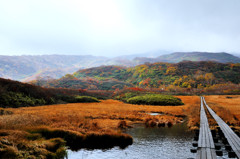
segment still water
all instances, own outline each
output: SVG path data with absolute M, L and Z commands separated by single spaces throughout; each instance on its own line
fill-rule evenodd
M 92 150 L 82 149 L 76 152 L 68 151 L 68 159 L 157 159 L 155 158 L 162 159 L 180 159 L 195 158 L 196 154 L 191 153 L 190 150 L 192 147 L 192 142 L 194 133 L 189 131 L 188 130 L 185 124 L 178 124 L 170 128 L 146 128 L 143 126 L 137 126 L 134 128 L 129 129 L 126 133 L 130 134 L 134 138 L 134 143 L 126 148 L 125 149 L 121 149 L 117 147 L 111 149 L 105 150 Z

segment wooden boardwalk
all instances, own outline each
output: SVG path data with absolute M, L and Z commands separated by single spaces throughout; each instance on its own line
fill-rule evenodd
M 207 117 L 205 111 L 203 103 L 203 97 L 201 97 L 201 101 L 200 118 L 200 126 L 198 142 L 197 157 L 195 158 L 200 159 L 215 159 L 217 158 L 216 155 L 215 147 L 213 139 L 209 126 Z
M 209 112 L 216 121 L 218 124 L 223 133 L 232 149 L 235 153 L 238 158 L 240 159 L 240 139 L 228 125 L 213 111 L 206 103 L 205 99 L 202 96 L 202 99 Z

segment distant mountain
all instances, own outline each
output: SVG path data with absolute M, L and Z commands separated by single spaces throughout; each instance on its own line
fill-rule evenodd
M 119 59 L 124 59 L 133 60 L 134 58 L 141 57 L 151 58 L 155 58 L 159 56 L 171 53 L 170 51 L 162 50 L 158 50 L 156 51 L 151 51 L 138 54 L 126 55 L 118 56 L 114 58 Z
M 142 64 L 147 62 L 151 63 L 158 62 L 160 62 L 177 63 L 183 61 L 212 61 L 224 63 L 240 63 L 240 58 L 235 56 L 228 53 L 223 53 L 225 52 L 219 53 L 200 52 L 175 52 L 175 53 L 159 56 L 155 58 L 149 58 L 139 57 L 134 59 L 133 61 L 137 64 Z
M 110 58 L 105 57 L 101 56 L 79 55 L 49 55 L 27 56 L 0 56 L 0 77 L 23 81 L 30 81 L 42 77 L 47 79 L 52 78 L 58 79 L 66 74 L 70 74 L 80 69 L 102 66 L 103 65 L 113 65 L 131 67 L 141 64 L 148 63 L 162 62 L 175 63 L 182 61 L 214 61 L 224 63 L 240 63 L 240 58 L 227 53 L 218 53 L 196 52 L 187 53 L 185 52 L 179 52 L 170 54 L 162 55 L 167 52 L 161 52 L 158 51 L 141 54 L 129 55 Z
M 240 54 L 238 53 L 239 54 L 236 53 L 234 54 L 233 55 L 240 58 Z
M 41 55 L 37 56 L 0 56 L 0 77 L 13 79 L 16 80 L 29 80 L 34 79 L 40 76 L 44 77 L 49 76 L 53 78 L 59 78 L 63 76 L 68 73 L 72 73 L 80 69 L 81 68 L 86 68 L 103 65 L 103 64 L 109 59 L 105 57 L 93 56 L 86 55 L 86 56 L 63 55 L 62 55 Z

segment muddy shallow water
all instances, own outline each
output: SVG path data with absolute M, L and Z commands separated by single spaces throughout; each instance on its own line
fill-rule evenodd
M 130 134 L 134 139 L 134 143 L 126 148 L 125 149 L 121 149 L 117 147 L 111 149 L 105 150 L 92 150 L 82 149 L 76 152 L 68 150 L 68 159 L 127 159 L 153 159 L 157 158 L 166 159 L 180 159 L 195 158 L 196 154 L 191 153 L 190 150 L 192 147 L 192 142 L 194 133 L 188 130 L 185 124 L 179 124 L 169 128 L 146 128 L 143 126 L 137 126 L 126 131 L 126 133 Z

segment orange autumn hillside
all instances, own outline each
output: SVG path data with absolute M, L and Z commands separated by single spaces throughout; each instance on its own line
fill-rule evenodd
M 158 89 L 158 91 L 167 91 L 173 93 L 175 92 L 189 94 L 205 93 L 218 94 L 239 94 L 240 72 L 240 63 L 233 64 L 229 63 L 221 63 L 209 61 L 194 62 L 190 61 L 184 61 L 175 64 L 169 63 L 148 63 L 131 67 L 109 66 L 102 66 L 79 70 L 71 75 L 69 74 L 59 79 L 46 80 L 42 79 L 33 81 L 30 83 L 49 88 L 49 87 L 60 88 L 78 88 L 92 90 L 115 90 L 133 86 L 148 89 Z

